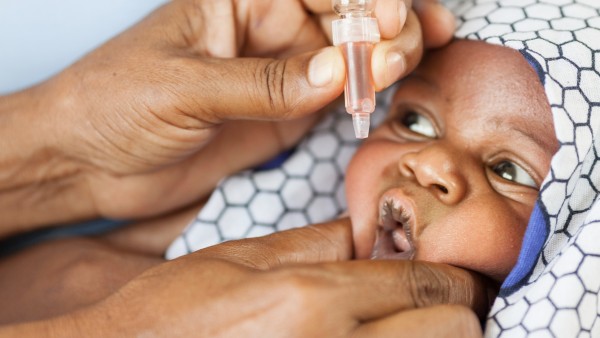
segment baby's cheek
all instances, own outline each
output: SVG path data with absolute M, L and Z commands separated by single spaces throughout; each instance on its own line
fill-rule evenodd
M 373 207 L 364 201 L 367 197 L 362 191 L 359 182 L 353 181 L 351 182 L 347 180 L 346 188 L 348 204 L 348 210 L 352 226 L 352 231 L 356 258 L 361 259 L 368 259 L 370 256 L 375 239 L 375 228 L 371 219 L 369 210 Z
M 365 186 L 369 184 L 369 180 L 373 180 L 372 175 L 372 168 L 369 168 L 368 163 L 373 160 L 368 151 L 366 151 L 365 146 L 361 146 L 357 151 L 352 158 L 347 167 L 345 180 L 346 188 L 346 196 L 348 203 L 349 211 L 351 215 L 358 210 L 361 204 L 361 199 L 365 193 Z
M 354 225 L 361 221 L 354 221 L 351 216 L 352 223 L 353 239 L 356 259 L 366 259 L 370 258 L 374 243 L 375 240 L 374 231 L 372 232 L 365 227 Z
M 347 169 L 345 182 L 346 186 L 346 196 L 352 227 L 356 258 L 363 259 L 369 258 L 375 240 L 375 236 L 377 216 L 377 207 L 378 197 L 376 188 L 378 180 L 377 167 L 373 165 L 377 163 L 374 157 L 375 152 L 369 151 L 370 147 L 363 145 L 354 156 L 349 164 Z
M 524 227 L 520 218 L 514 216 L 514 210 L 505 209 L 500 207 L 501 213 L 495 213 L 491 207 L 485 205 L 469 205 L 469 209 L 481 211 L 477 213 L 463 213 L 459 212 L 446 216 L 444 221 L 439 221 L 425 229 L 417 242 L 417 253 L 414 259 L 419 260 L 448 264 L 478 272 L 499 282 L 503 281 L 510 272 L 517 260 L 521 244 Z M 480 212 L 488 209 L 489 212 Z
M 352 222 L 355 245 L 355 251 L 357 258 L 369 258 L 374 244 L 376 231 L 378 225 L 379 201 L 384 191 L 395 186 L 395 180 L 394 169 L 397 173 L 397 160 L 399 149 L 396 143 L 383 138 L 378 138 L 374 134 L 359 147 L 349 164 L 346 173 L 346 195 L 348 207 Z
M 492 237 L 487 239 L 489 244 L 484 246 L 480 250 L 482 257 L 488 258 L 479 262 L 482 266 L 480 271 L 482 271 L 495 280 L 502 281 L 506 278 L 516 263 L 521 249 L 523 237 L 528 221 L 528 213 L 521 213 L 522 210 L 509 209 L 507 208 L 502 215 L 495 218 L 489 218 L 497 220 L 488 227 L 488 233 L 481 233 L 482 244 L 486 235 Z

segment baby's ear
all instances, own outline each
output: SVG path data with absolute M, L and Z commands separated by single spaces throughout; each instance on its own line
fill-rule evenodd
M 533 69 L 536 73 L 542 85 L 545 85 L 545 73 L 539 62 L 534 58 L 534 56 L 524 49 L 519 50 L 519 51 L 525 58 L 528 63 Z

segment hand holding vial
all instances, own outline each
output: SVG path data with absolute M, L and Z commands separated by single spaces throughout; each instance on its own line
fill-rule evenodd
M 437 47 L 447 42 L 454 27 L 453 17 L 446 15 L 448 11 L 436 2 L 416 1 L 411 5 L 403 1 L 397 2 L 397 11 L 390 11 L 392 0 L 380 0 L 376 5 L 376 0 L 332 0 L 332 6 L 339 19 L 332 22 L 332 38 L 334 46 L 339 46 L 345 60 L 346 77 L 345 88 L 345 104 L 347 112 L 352 115 L 355 134 L 356 138 L 368 138 L 370 123 L 370 115 L 375 109 L 375 91 L 385 88 L 411 71 L 421 58 L 423 48 Z
M 374 43 L 380 42 L 380 35 L 376 19 L 371 16 L 376 0 L 332 0 L 334 10 L 341 18 L 332 22 L 333 44 L 340 47 L 345 60 L 346 70 L 345 97 L 345 106 L 348 113 L 352 115 L 354 129 L 356 138 L 368 138 L 370 123 L 370 114 L 374 111 L 376 102 L 373 77 L 371 71 L 371 60 Z
M 41 169 L 46 162 L 29 163 L 31 168 L 18 171 L 23 177 L 0 180 L 0 188 L 13 192 L 0 211 L 6 224 L 24 224 L 18 231 L 79 219 L 96 217 L 121 218 L 148 217 L 177 209 L 196 200 L 226 173 L 256 165 L 295 143 L 319 116 L 315 113 L 338 97 L 344 89 L 344 57 L 338 49 L 330 46 L 332 10 L 331 0 L 240 0 L 236 2 L 204 0 L 182 0 L 171 2 L 48 80 L 44 85 L 0 98 L 0 113 L 6 111 L 19 117 L 5 119 L 13 124 L 0 124 L 12 146 L 1 146 L 5 162 L 29 158 L 20 152 L 28 145 L 34 154 L 41 149 L 60 149 L 59 153 L 50 157 L 64 159 L 64 165 Z M 351 11 L 344 14 L 353 21 L 366 22 L 365 39 L 351 41 L 346 48 L 347 59 L 357 61 L 349 68 L 354 86 L 346 88 L 350 97 L 369 98 L 354 105 L 360 137 L 368 130 L 368 113 L 374 109 L 374 91 L 382 90 L 410 72 L 420 60 L 423 48 L 443 45 L 452 38 L 453 15 L 434 0 L 380 0 L 366 3 L 364 18 Z M 54 204 L 33 203 L 12 187 L 29 185 L 39 178 L 37 172 L 46 173 L 45 181 L 52 182 L 55 178 L 74 183 L 65 194 L 59 212 Z M 214 153 L 226 148 L 231 159 L 214 166 Z M 50 130 L 43 139 L 28 136 L 32 130 Z M 196 174 L 195 168 L 204 168 L 211 163 L 211 176 Z M 346 7 L 357 0 L 338 0 Z M 15 107 L 20 105 L 31 115 L 22 114 Z M 186 186 L 175 194 L 171 194 L 174 186 Z M 378 29 L 381 41 L 373 45 Z M 227 13 L 228 21 L 215 13 Z M 277 142 L 273 142 L 272 135 L 280 135 Z M 85 178 L 71 181 L 71 175 Z M 20 212 L 26 204 L 29 213 Z M 255 135 L 265 135 L 259 141 Z

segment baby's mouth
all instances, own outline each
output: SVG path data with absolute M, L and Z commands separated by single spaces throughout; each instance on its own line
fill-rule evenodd
M 379 224 L 376 231 L 376 238 L 373 250 L 371 254 L 371 259 L 395 259 L 408 260 L 413 258 L 415 251 L 411 236 L 413 227 L 414 218 L 410 209 L 403 205 L 400 201 L 387 199 L 380 203 L 379 212 Z

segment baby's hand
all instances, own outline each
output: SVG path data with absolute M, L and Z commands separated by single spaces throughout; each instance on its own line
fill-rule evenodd
M 46 83 L 37 91 L 28 93 L 38 101 L 36 117 L 53 134 L 45 138 L 56 143 L 45 148 L 60 149 L 61 154 L 53 157 L 69 159 L 81 179 L 75 188 L 78 205 L 76 213 L 53 212 L 64 216 L 60 221 L 88 217 L 131 218 L 152 216 L 170 211 L 188 204 L 205 195 L 224 174 L 257 160 L 267 158 L 299 138 L 318 118 L 315 113 L 340 95 L 344 86 L 344 61 L 339 49 L 329 46 L 328 35 L 334 15 L 330 0 L 178 0 L 161 7 L 141 22 L 108 42 Z M 419 61 L 424 47 L 436 46 L 449 40 L 452 34 L 452 15 L 434 2 L 422 0 L 413 5 L 411 0 L 380 0 L 374 8 L 383 40 L 374 49 L 372 65 L 376 87 L 382 89 L 411 71 Z M 234 146 L 220 147 L 216 136 L 223 126 L 239 120 L 286 121 L 305 118 L 292 124 L 260 126 L 259 130 L 285 136 L 253 158 L 234 161 L 233 165 L 226 164 L 222 149 L 231 155 L 240 153 L 241 144 L 254 144 L 257 148 L 260 142 L 235 132 Z M 58 221 L 44 214 L 39 218 L 49 222 Z

